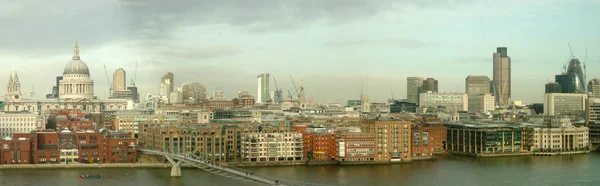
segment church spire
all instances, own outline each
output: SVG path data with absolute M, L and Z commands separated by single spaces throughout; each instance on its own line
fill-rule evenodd
M 78 60 L 80 59 L 79 52 L 78 43 L 78 39 L 75 39 L 75 43 L 73 53 L 73 60 Z
M 9 80 L 7 86 L 7 92 L 12 92 L 12 89 L 11 89 L 13 85 L 13 77 L 12 73 L 10 73 Z
M 17 73 L 15 70 L 14 79 L 14 85 L 19 86 L 20 86 L 20 84 Z

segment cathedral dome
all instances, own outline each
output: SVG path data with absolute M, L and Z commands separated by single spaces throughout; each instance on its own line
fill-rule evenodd
M 90 75 L 88 67 L 85 62 L 83 62 L 80 58 L 79 53 L 77 40 L 76 39 L 73 53 L 73 59 L 65 66 L 63 74 L 64 75 L 80 74 L 85 75 Z
M 64 69 L 63 75 L 74 74 L 81 74 L 90 75 L 89 72 L 88 65 L 87 67 L 86 63 L 80 60 L 71 60 Z

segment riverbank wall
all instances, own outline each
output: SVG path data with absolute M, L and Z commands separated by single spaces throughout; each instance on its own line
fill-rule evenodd
M 98 168 L 169 168 L 172 166 L 167 163 L 117 163 L 95 164 L 77 164 L 71 163 L 73 164 L 6 164 L 0 165 L 0 169 L 77 169 Z M 182 164 L 181 167 L 184 168 L 193 168 L 192 164 Z

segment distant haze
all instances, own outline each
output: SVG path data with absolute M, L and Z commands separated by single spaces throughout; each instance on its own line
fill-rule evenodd
M 285 93 L 293 87 L 289 75 L 293 77 L 298 87 L 304 79 L 307 95 L 317 101 L 345 103 L 347 99 L 359 99 L 362 84 L 373 101 L 382 102 L 392 97 L 392 89 L 395 99 L 406 98 L 406 76 L 432 77 L 439 80 L 439 90 L 445 92 L 464 92 L 464 82 L 467 75 L 485 75 L 492 78 L 492 55 L 498 46 L 508 47 L 508 54 L 512 59 L 512 99 L 527 102 L 542 102 L 544 84 L 558 74 L 570 55 L 567 43 L 571 44 L 574 54 L 583 61 L 587 47 L 588 80 L 600 74 L 600 34 L 600 2 L 577 0 L 480 0 L 419 1 L 409 0 L 338 0 L 324 1 L 318 0 L 212 1 L 190 0 L 165 1 L 157 0 L 108 0 L 83 2 L 72 0 L 43 1 L 23 0 L 1 2 L 0 11 L 0 64 L 0 87 L 3 96 L 10 72 L 18 71 L 24 94 L 34 85 L 38 99 L 51 91 L 55 76 L 61 75 L 64 67 L 71 58 L 74 39 L 78 37 L 81 57 L 89 66 L 95 85 L 95 94 L 102 99 L 108 96 L 107 79 L 103 68 L 106 64 L 110 81 L 115 68 L 124 68 L 127 72 L 127 80 L 133 78 L 135 62 L 139 59 L 136 82 L 142 95 L 158 93 L 160 77 L 167 72 L 174 72 L 177 87 L 185 82 L 196 81 L 206 85 L 208 94 L 217 87 L 224 89 L 226 98 L 232 99 L 240 89 L 244 89 L 256 96 L 256 75 L 268 71 Z

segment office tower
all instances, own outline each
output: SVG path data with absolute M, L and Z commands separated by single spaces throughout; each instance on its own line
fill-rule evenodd
M 206 89 L 204 85 L 199 83 L 200 82 L 189 82 L 181 86 L 182 97 L 182 101 L 186 103 L 197 104 L 204 103 L 207 101 L 206 96 Z
M 218 88 L 214 90 L 213 89 L 213 93 L 212 97 L 214 101 L 220 101 L 225 100 L 224 95 L 224 90 L 219 88 Z
M 600 98 L 600 78 L 597 78 L 590 80 L 588 84 L 588 92 L 590 92 L 592 98 Z
M 582 66 L 578 59 L 574 58 L 569 61 L 567 68 L 563 70 L 561 74 L 555 76 L 555 82 L 560 84 L 562 89 L 562 93 L 586 93 L 585 86 L 585 78 L 583 73 Z
M 424 80 L 423 81 L 422 87 L 420 93 L 429 92 L 438 92 L 438 80 L 436 80 L 433 78 L 428 78 Z
M 421 77 L 408 77 L 407 80 L 407 101 L 410 103 L 414 103 L 418 104 L 419 102 L 419 95 L 421 92 L 420 90 L 423 84 L 423 78 Z
M 497 52 L 493 54 L 493 74 L 494 90 L 495 90 L 494 94 L 496 101 L 496 106 L 504 106 L 508 105 L 511 97 L 511 58 L 507 54 L 507 47 L 498 47 Z
M 257 76 L 257 80 L 258 84 L 257 89 L 257 96 L 256 103 L 268 103 L 266 102 L 270 99 L 269 92 L 269 82 L 270 76 L 268 73 L 264 73 Z
M 490 81 L 489 77 L 485 76 L 475 76 L 471 75 L 466 77 L 465 84 L 465 93 L 470 94 L 468 95 L 473 95 L 490 94 Z
M 564 93 L 545 93 L 544 96 L 544 113 L 547 115 L 561 115 L 579 118 L 585 118 L 585 105 L 588 95 L 586 94 Z
M 446 92 L 440 93 L 426 92 L 421 94 L 419 98 L 420 99 L 419 103 L 419 107 L 425 108 L 430 107 L 442 107 L 447 109 L 451 111 L 468 111 L 468 95 L 463 93 L 450 93 Z
M 126 73 L 124 69 L 122 68 L 120 68 L 116 70 L 113 75 L 113 91 L 123 91 L 127 90 L 126 87 Z
M 471 112 L 477 112 L 494 110 L 495 108 L 494 102 L 495 102 L 494 96 L 488 93 L 489 94 L 469 94 L 468 97 L 468 111 Z
M 174 75 L 172 72 L 168 72 L 168 73 L 162 76 L 160 84 L 160 89 L 159 96 L 163 97 L 163 96 L 168 98 L 170 97 L 170 93 L 173 92 L 174 88 Z
M 562 89 L 560 84 L 555 82 L 550 82 L 545 85 L 545 93 L 562 93 Z

